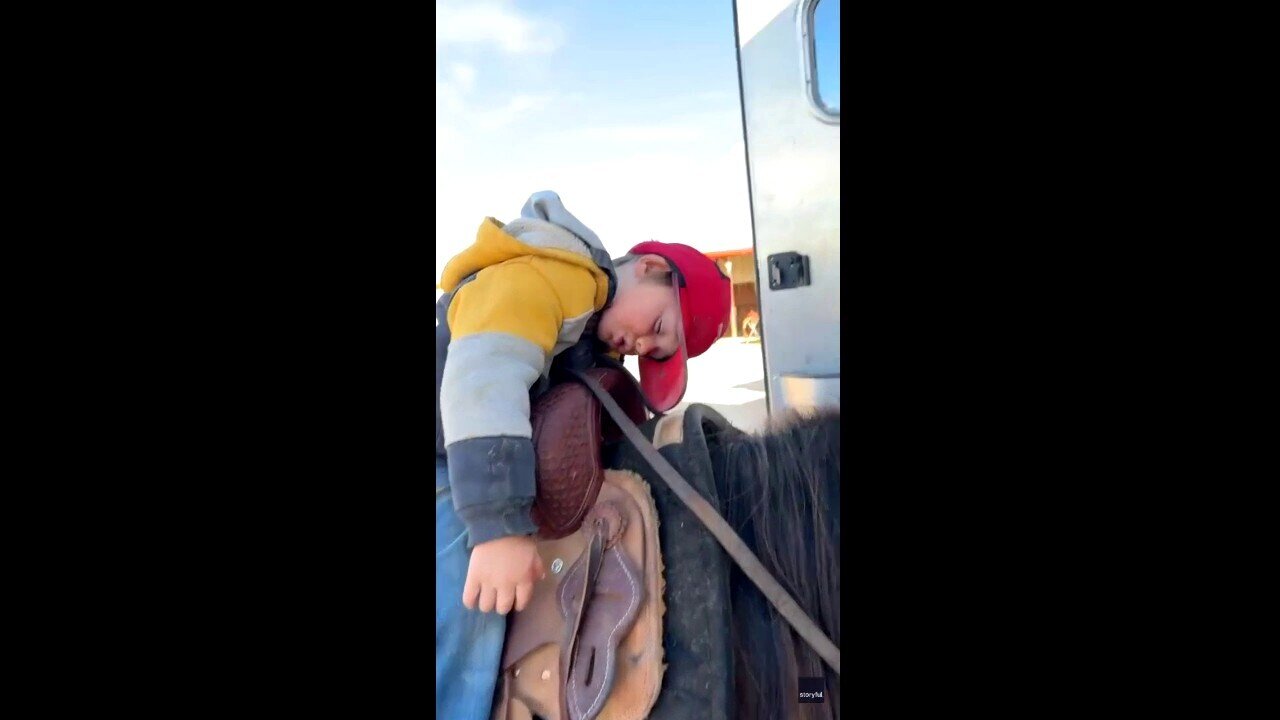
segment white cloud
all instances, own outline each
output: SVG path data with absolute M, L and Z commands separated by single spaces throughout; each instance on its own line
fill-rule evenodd
M 438 122 L 444 113 L 457 113 L 462 112 L 465 106 L 462 96 L 462 92 L 455 82 L 447 81 L 437 81 L 435 94 L 437 118 Z
M 451 75 L 456 86 L 464 92 L 471 90 L 474 85 L 476 75 L 476 71 L 474 67 L 470 65 L 462 63 L 454 63 L 451 68 Z
M 518 94 L 512 96 L 502 105 L 495 108 L 482 110 L 473 110 L 469 113 L 478 128 L 488 130 L 493 130 L 505 127 L 536 111 L 545 107 L 552 101 L 553 96 L 549 94 Z
M 464 140 L 462 133 L 457 130 L 453 125 L 439 121 L 436 126 L 436 144 L 438 152 L 447 152 L 459 146 Z M 453 160 L 453 155 L 448 158 Z
M 454 143 L 453 149 L 459 149 L 465 140 L 480 138 L 476 133 L 502 129 L 546 107 L 556 98 L 554 94 L 523 92 L 504 97 L 489 97 L 479 98 L 472 92 L 476 86 L 477 70 L 472 64 L 452 63 L 443 78 L 437 78 L 435 89 L 437 134 L 437 147 L 446 142 Z M 440 127 L 447 127 L 448 131 L 441 132 Z
M 508 54 L 543 54 L 553 52 L 563 44 L 564 32 L 558 24 L 543 18 L 536 18 L 519 12 L 511 2 L 500 0 L 438 0 L 436 8 L 437 27 L 436 36 L 438 45 L 459 44 L 495 44 Z
M 662 143 L 695 141 L 703 138 L 705 134 L 702 127 L 692 124 L 681 124 L 673 123 L 658 125 L 637 125 L 593 127 L 570 131 L 574 139 L 623 143 Z

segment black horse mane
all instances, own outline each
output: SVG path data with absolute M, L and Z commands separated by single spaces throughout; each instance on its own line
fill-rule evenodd
M 726 518 L 777 581 L 839 647 L 840 641 L 840 568 L 839 564 L 840 424 L 838 413 L 826 412 L 811 417 L 793 417 L 758 435 L 720 434 L 709 445 L 718 492 Z M 797 718 L 839 718 L 839 678 L 776 611 L 736 565 L 731 570 L 730 589 L 733 598 L 734 658 L 738 717 L 774 720 L 784 708 L 798 708 Z M 798 704 L 798 677 L 825 677 L 826 703 Z

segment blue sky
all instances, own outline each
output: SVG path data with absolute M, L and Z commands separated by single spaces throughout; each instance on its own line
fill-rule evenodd
M 815 59 L 819 94 L 825 104 L 832 110 L 839 110 L 840 86 L 839 59 L 839 29 L 840 5 L 839 0 L 821 0 L 815 7 L 814 24 Z
M 751 247 L 750 224 L 734 43 L 732 0 L 696 1 L 645 0 L 636 2 L 501 0 L 440 0 L 437 4 L 436 140 L 437 144 L 437 279 L 445 261 L 469 243 L 485 215 L 508 221 L 516 217 L 530 192 L 554 189 L 574 214 L 594 230 L 615 257 L 646 238 L 686 243 L 705 251 Z

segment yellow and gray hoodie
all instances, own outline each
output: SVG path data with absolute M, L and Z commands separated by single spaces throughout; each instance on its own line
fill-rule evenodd
M 532 534 L 536 530 L 529 513 L 535 493 L 534 460 L 529 414 L 532 396 L 544 388 L 557 356 L 590 356 L 594 333 L 585 333 L 594 316 L 610 302 L 615 288 L 612 263 L 598 237 L 566 210 L 555 192 L 539 192 L 529 198 L 519 219 L 505 225 L 490 217 L 481 224 L 474 243 L 447 263 L 439 287 L 446 293 L 437 301 L 437 416 L 436 453 L 447 457 L 451 494 L 456 511 L 468 528 L 469 547 L 503 536 Z

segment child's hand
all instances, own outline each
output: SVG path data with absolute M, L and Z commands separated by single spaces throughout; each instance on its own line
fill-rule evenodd
M 530 599 L 534 583 L 546 574 L 534 538 L 527 536 L 509 536 L 478 544 L 473 548 L 463 592 L 462 603 L 469 609 L 475 609 L 478 602 L 480 612 L 496 611 L 504 616 L 513 608 L 518 611 L 524 609 Z

